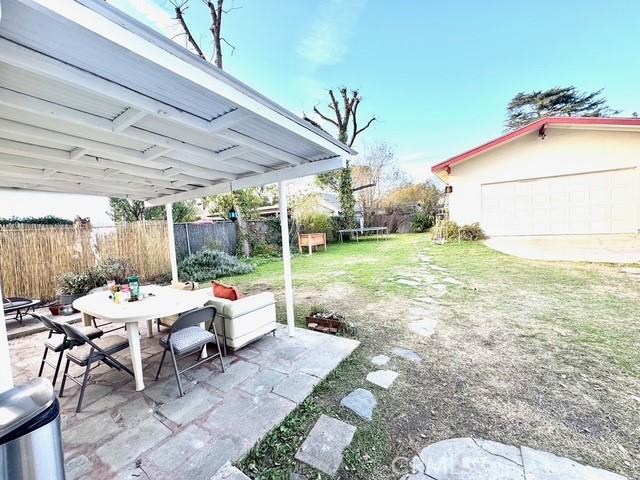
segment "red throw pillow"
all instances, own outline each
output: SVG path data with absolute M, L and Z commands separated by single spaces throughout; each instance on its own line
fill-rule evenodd
M 218 298 L 223 298 L 234 301 L 241 298 L 241 294 L 236 287 L 230 286 L 214 281 L 212 281 L 213 295 Z

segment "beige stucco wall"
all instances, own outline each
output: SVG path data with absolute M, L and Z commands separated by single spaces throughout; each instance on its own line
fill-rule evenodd
M 527 135 L 453 167 L 449 176 L 449 183 L 454 188 L 449 200 L 451 219 L 460 224 L 481 222 L 482 211 L 481 198 L 481 184 L 508 181 L 636 167 L 637 184 L 640 191 L 640 132 L 600 131 L 573 129 L 549 128 L 545 139 L 541 140 L 536 132 Z M 640 229 L 640 215 L 637 225 Z M 636 197 L 640 200 L 640 193 Z

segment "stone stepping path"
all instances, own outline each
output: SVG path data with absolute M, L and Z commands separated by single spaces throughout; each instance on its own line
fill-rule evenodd
M 447 272 L 447 269 L 444 268 L 436 265 L 430 265 L 430 268 L 437 271 L 442 272 Z
M 332 477 L 336 474 L 342 462 L 344 451 L 351 442 L 356 431 L 356 427 L 334 418 L 327 416 L 323 414 L 316 423 L 303 443 L 295 455 L 295 459 L 300 461 Z
M 383 366 L 387 364 L 390 360 L 390 359 L 391 358 L 386 355 L 381 354 L 372 357 L 369 359 L 371 363 L 377 366 Z
M 233 466 L 228 462 L 222 466 L 210 480 L 250 480 L 248 476 L 244 475 L 240 470 Z
M 435 443 L 423 449 L 410 463 L 410 472 L 403 476 L 402 480 L 521 480 L 626 480 L 625 477 L 603 470 L 583 465 L 570 459 L 526 447 L 515 447 L 491 441 L 469 438 L 456 438 Z
M 366 380 L 380 387 L 385 389 L 389 389 L 398 376 L 397 372 L 390 370 L 379 370 L 370 373 L 367 375 Z
M 415 287 L 420 285 L 420 283 L 416 281 L 402 278 L 398 279 L 397 278 L 396 282 L 404 285 L 411 286 Z
M 358 388 L 342 399 L 340 403 L 343 406 L 351 410 L 366 421 L 371 421 L 374 409 L 377 405 L 377 401 L 373 394 L 369 390 Z
M 418 363 L 422 362 L 422 359 L 419 354 L 412 350 L 402 347 L 392 347 L 392 353 L 405 359 L 411 361 Z
M 425 320 L 420 320 L 409 322 L 408 326 L 409 330 L 421 336 L 427 337 L 432 336 L 435 332 L 438 322 L 434 319 L 423 319 Z

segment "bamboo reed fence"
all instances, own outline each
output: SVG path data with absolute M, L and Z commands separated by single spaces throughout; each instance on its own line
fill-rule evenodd
M 56 297 L 57 276 L 68 271 L 81 271 L 93 266 L 102 258 L 112 258 L 125 259 L 132 263 L 142 278 L 155 279 L 170 272 L 170 265 L 166 223 L 161 221 L 130 224 L 113 227 L 96 228 L 71 226 L 65 227 L 21 226 L 0 227 L 0 277 L 4 296 L 23 296 L 45 300 L 50 300 Z

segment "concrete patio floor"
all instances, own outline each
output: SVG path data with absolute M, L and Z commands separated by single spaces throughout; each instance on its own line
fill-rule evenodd
M 295 337 L 288 337 L 284 326 L 279 327 L 275 336 L 270 335 L 224 358 L 226 370 L 223 374 L 217 361 L 208 362 L 182 375 L 185 397 L 179 398 L 176 381 L 169 361 L 165 360 L 161 378 L 155 383 L 154 378 L 160 355 L 158 336 L 147 338 L 141 324 L 143 361 L 146 389 L 136 393 L 132 377 L 101 365 L 94 370 L 93 383 L 87 388 L 82 413 L 75 414 L 78 387 L 67 381 L 68 391 L 61 400 L 63 433 L 67 479 L 85 478 L 98 479 L 144 479 L 209 478 L 228 461 L 233 462 L 241 458 L 267 433 L 276 426 L 302 401 L 310 394 L 313 388 L 355 350 L 360 342 L 297 328 Z M 16 385 L 36 376 L 46 333 L 13 339 L 10 345 Z M 125 350 L 118 356 L 125 362 L 130 362 Z M 52 369 L 45 368 L 45 376 L 52 378 Z M 183 362 L 193 362 L 192 356 Z
M 492 237 L 485 241 L 486 245 L 493 249 L 509 255 L 536 260 L 597 262 L 629 264 L 640 262 L 640 235 L 631 234 L 613 235 L 559 235 L 537 236 L 510 236 Z

